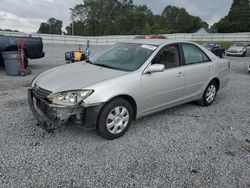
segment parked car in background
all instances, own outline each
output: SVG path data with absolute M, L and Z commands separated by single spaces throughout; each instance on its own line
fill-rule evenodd
M 243 57 L 250 54 L 250 42 L 238 42 L 234 43 L 226 52 L 226 55 L 231 56 L 239 56 Z
M 69 121 L 81 127 L 96 129 L 101 136 L 107 139 L 114 139 L 123 135 L 129 127 L 132 121 L 141 117 L 175 106 L 192 101 L 196 101 L 203 106 L 210 106 L 214 101 L 218 91 L 226 86 L 229 80 L 229 72 L 230 64 L 227 59 L 221 59 L 205 48 L 197 44 L 190 42 L 171 40 L 138 39 L 131 41 L 118 43 L 106 51 L 86 61 L 69 64 L 51 69 L 37 76 L 32 82 L 28 92 L 28 99 L 31 110 L 38 121 L 38 124 L 48 130 L 53 129 Z
M 43 43 L 42 38 L 38 37 L 30 37 L 32 36 L 26 37 L 8 36 L 0 35 L 0 62 L 3 62 L 1 52 L 8 51 L 17 51 L 18 49 L 18 42 L 19 40 L 23 40 L 24 44 L 24 64 L 26 68 L 28 64 L 28 58 L 32 59 L 36 59 L 44 57 L 45 53 L 43 51 Z
M 203 46 L 212 52 L 217 56 L 221 57 L 222 59 L 225 55 L 225 49 L 221 43 L 215 42 L 206 42 L 208 43 L 204 43 Z
M 168 38 L 163 35 L 139 35 L 134 38 L 135 39 L 166 39 Z

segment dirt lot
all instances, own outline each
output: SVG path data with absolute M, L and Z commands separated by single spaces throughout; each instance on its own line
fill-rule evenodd
M 56 66 L 65 64 L 64 59 L 64 52 L 77 47 L 69 45 L 45 45 L 46 58 L 30 61 L 30 67 L 33 73 L 26 77 L 7 77 L 2 66 L 0 69 L 0 187 L 140 187 L 246 187 L 250 187 L 250 75 L 247 70 L 247 65 L 250 61 L 250 57 L 229 57 L 232 69 L 231 80 L 228 86 L 219 92 L 216 101 L 212 106 L 205 108 L 191 103 L 164 111 L 139 120 L 132 125 L 126 135 L 119 139 L 112 141 L 103 140 L 93 131 L 84 131 L 75 127 L 64 126 L 52 134 L 48 133 L 36 126 L 36 122 L 31 113 L 28 106 L 26 93 L 30 82 L 37 74 Z M 91 48 L 95 53 L 104 49 L 104 45 Z

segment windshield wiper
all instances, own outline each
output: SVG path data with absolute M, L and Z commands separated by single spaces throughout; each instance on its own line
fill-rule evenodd
M 118 70 L 122 70 L 122 69 L 115 67 L 114 67 L 104 64 L 93 63 L 92 61 L 88 59 L 87 61 L 86 59 L 86 62 L 97 66 L 108 68 Z
M 113 69 L 117 69 L 113 67 L 105 64 L 94 64 L 94 65 L 103 67 Z
M 94 64 L 91 60 L 87 59 L 87 60 L 84 61 L 88 63 L 90 64 Z

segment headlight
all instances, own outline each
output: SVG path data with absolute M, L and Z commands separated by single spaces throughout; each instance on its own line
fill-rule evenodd
M 239 51 L 242 52 L 243 52 L 247 49 L 245 48 L 244 48 Z
M 76 105 L 80 103 L 89 96 L 93 93 L 93 90 L 75 90 L 73 91 L 69 91 L 57 93 L 50 96 L 47 98 L 54 104 L 62 106 L 72 106 Z

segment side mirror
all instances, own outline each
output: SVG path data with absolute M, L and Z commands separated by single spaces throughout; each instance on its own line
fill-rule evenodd
M 154 65 L 150 65 L 146 71 L 145 73 L 147 74 L 150 73 L 159 72 L 163 72 L 165 69 L 165 65 L 161 64 L 152 64 Z

